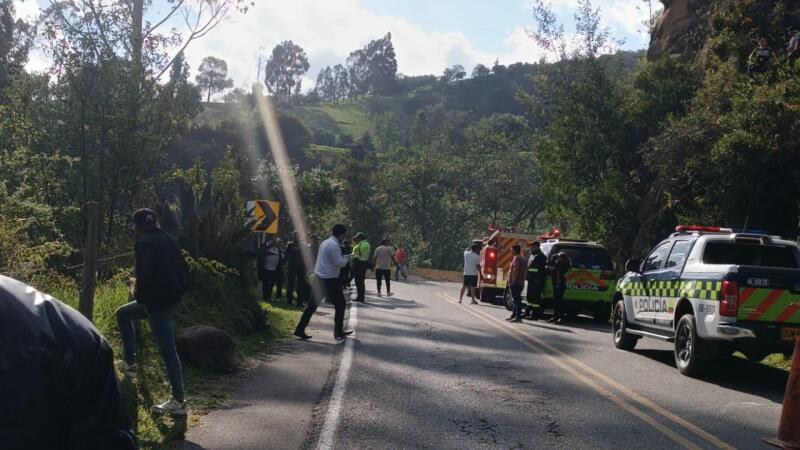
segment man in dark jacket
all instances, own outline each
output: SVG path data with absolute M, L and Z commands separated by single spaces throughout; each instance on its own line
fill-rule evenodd
M 0 448 L 7 450 L 103 450 L 107 449 L 130 450 L 138 448 L 114 370 L 112 349 L 94 326 L 77 311 L 19 281 L 0 275 Z
M 287 283 L 286 294 L 286 298 L 287 304 L 291 305 L 293 301 L 293 293 L 297 290 L 297 305 L 302 307 L 308 292 L 305 279 L 306 270 L 303 260 L 301 245 L 304 245 L 298 240 L 296 232 L 292 232 L 291 240 L 287 243 L 286 252 Z
M 116 313 L 118 326 L 122 337 L 124 354 L 123 371 L 128 377 L 135 377 L 137 372 L 135 331 L 134 322 L 140 320 L 147 320 L 160 353 L 165 363 L 173 396 L 165 402 L 150 408 L 157 413 L 167 413 L 175 415 L 186 414 L 185 408 L 182 369 L 175 345 L 174 319 L 183 294 L 186 290 L 188 277 L 186 265 L 175 239 L 159 227 L 154 212 L 148 209 L 139 209 L 133 215 L 136 236 L 135 253 L 135 284 L 134 295 L 135 301 L 120 307 Z
M 552 318 L 547 322 L 563 323 L 566 317 L 566 312 L 563 305 L 566 288 L 566 277 L 571 267 L 571 263 L 568 256 L 565 252 L 561 252 L 552 256 L 550 261 L 549 268 L 552 274 L 553 284 L 553 306 L 554 312 Z
M 541 250 L 541 246 L 539 241 L 534 241 L 531 245 L 531 255 L 529 259 L 527 277 L 528 285 L 526 295 L 527 309 L 526 314 L 528 319 L 537 320 L 541 317 L 541 298 L 545 283 L 546 277 L 546 272 L 547 258 Z

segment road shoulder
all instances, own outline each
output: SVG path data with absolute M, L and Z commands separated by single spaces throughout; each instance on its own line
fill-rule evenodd
M 323 394 L 328 378 L 342 347 L 332 337 L 332 308 L 322 305 L 315 315 L 308 331 L 314 338 L 307 342 L 291 339 L 278 342 L 266 357 L 253 368 L 223 406 L 203 417 L 201 424 L 188 431 L 183 450 L 268 449 L 299 448 L 305 443 L 311 426 L 313 413 Z

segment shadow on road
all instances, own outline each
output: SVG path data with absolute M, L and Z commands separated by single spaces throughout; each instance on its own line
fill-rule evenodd
M 714 361 L 709 371 L 697 379 L 722 387 L 744 393 L 761 397 L 777 403 L 782 403 L 789 374 L 785 371 L 736 357 Z M 648 350 L 636 350 L 636 353 L 676 370 L 673 352 L 668 350 Z

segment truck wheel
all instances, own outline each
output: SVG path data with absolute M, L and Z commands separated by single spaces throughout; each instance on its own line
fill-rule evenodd
M 681 374 L 689 376 L 696 376 L 703 372 L 706 361 L 698 356 L 703 353 L 704 342 L 697 334 L 695 317 L 691 314 L 685 314 L 680 319 L 676 328 L 674 347 L 674 354 L 676 365 Z
M 607 324 L 611 316 L 611 304 L 602 303 L 594 307 L 593 316 L 594 322 L 603 324 Z
M 504 290 L 503 299 L 503 303 L 505 307 L 508 311 L 513 311 L 514 309 L 514 301 L 510 289 L 508 289 L 508 288 Z
M 625 313 L 624 301 L 620 300 L 615 304 L 614 309 L 612 325 L 613 340 L 616 348 L 629 351 L 634 349 L 638 341 L 637 337 L 626 332 L 627 324 Z

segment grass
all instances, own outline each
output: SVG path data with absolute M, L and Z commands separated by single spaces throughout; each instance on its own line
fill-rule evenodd
M 229 332 L 234 339 L 238 373 L 230 374 L 219 374 L 184 364 L 184 381 L 190 414 L 187 423 L 156 416 L 149 412 L 149 407 L 169 397 L 169 387 L 163 362 L 155 346 L 148 326 L 144 322 L 137 325 L 137 341 L 139 370 L 137 380 L 123 379 L 119 373 L 130 414 L 133 419 L 142 450 L 160 450 L 174 448 L 187 428 L 198 422 L 199 417 L 220 406 L 237 386 L 242 372 L 253 366 L 252 356 L 265 352 L 273 340 L 290 336 L 301 314 L 301 309 L 283 304 L 259 304 L 266 314 L 269 325 L 266 329 L 243 335 L 237 333 L 231 328 L 235 322 L 232 316 L 236 308 L 231 308 L 239 299 L 216 298 L 213 302 L 205 302 L 188 295 L 180 309 L 177 334 L 182 327 L 199 324 L 217 326 Z M 97 285 L 93 323 L 112 345 L 117 360 L 121 359 L 121 340 L 117 327 L 114 313 L 118 307 L 128 302 L 130 297 L 123 277 L 119 277 Z M 78 303 L 78 286 L 68 280 L 60 280 L 50 286 L 39 286 L 42 290 L 75 308 Z M 258 299 L 258 292 L 254 288 L 242 290 L 250 293 Z
M 349 149 L 315 144 L 311 144 L 307 152 L 308 157 L 324 168 L 329 169 L 336 167 L 340 160 L 348 156 L 350 151 Z
M 335 105 L 305 106 L 286 107 L 284 111 L 300 119 L 312 130 L 323 131 L 336 135 L 349 134 L 356 140 L 366 132 L 371 132 L 372 128 L 370 116 L 363 103 L 357 101 L 352 103 L 343 103 Z

